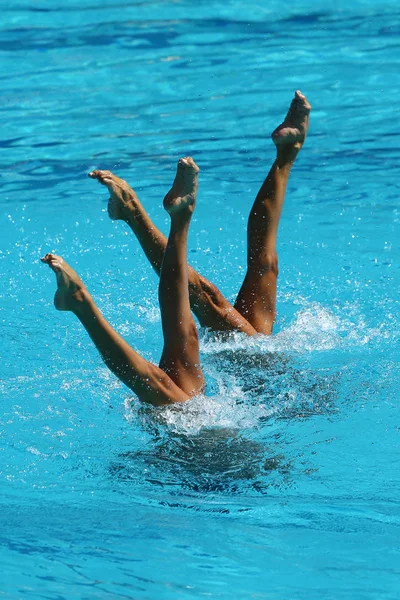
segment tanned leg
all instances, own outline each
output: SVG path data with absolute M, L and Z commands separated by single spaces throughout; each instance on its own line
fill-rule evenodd
M 88 174 L 90 178 L 96 179 L 108 188 L 110 195 L 108 206 L 108 212 L 111 219 L 125 221 L 136 236 L 153 268 L 160 275 L 163 258 L 167 243 L 167 239 L 155 226 L 145 211 L 133 189 L 123 180 L 117 177 L 109 171 L 96 170 Z M 189 292 L 190 304 L 201 325 L 216 331 L 241 331 L 249 335 L 253 335 L 257 332 L 237 310 L 228 302 L 219 289 L 189 266 L 188 270 Z
M 42 260 L 55 272 L 57 281 L 57 289 L 54 300 L 55 307 L 59 310 L 66 311 L 71 311 L 78 317 L 96 346 L 108 368 L 126 385 L 135 392 L 141 401 L 155 405 L 154 406 L 186 401 L 190 396 L 177 386 L 167 374 L 158 367 L 146 361 L 126 343 L 122 337 L 117 333 L 105 319 L 95 304 L 87 289 L 75 271 L 60 257 L 53 254 L 47 254 Z
M 248 245 L 247 272 L 234 307 L 248 320 L 258 333 L 271 334 L 276 315 L 276 299 L 278 268 L 278 259 L 276 246 L 278 227 L 285 196 L 286 188 L 291 168 L 304 142 L 307 132 L 311 107 L 306 98 L 301 92 L 297 91 L 284 121 L 273 133 L 272 138 L 277 148 L 277 157 L 255 200 L 248 221 Z
M 170 231 L 162 263 L 159 285 L 159 298 L 164 338 L 164 347 L 159 367 L 168 374 L 175 383 L 189 395 L 193 395 L 203 390 L 204 386 L 204 378 L 200 367 L 199 346 L 197 329 L 190 308 L 188 285 L 187 244 L 188 232 L 196 201 L 198 182 L 198 167 L 190 157 L 179 159 L 176 175 L 171 189 L 164 198 L 164 207 L 171 217 Z

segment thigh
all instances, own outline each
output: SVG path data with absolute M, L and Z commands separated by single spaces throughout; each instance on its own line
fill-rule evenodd
M 277 274 L 271 270 L 263 273 L 247 273 L 234 305 L 236 310 L 250 323 L 257 333 L 261 333 L 267 335 L 271 334 L 276 315 Z
M 201 326 L 208 328 L 213 331 L 239 331 L 251 336 L 255 334 L 256 332 L 249 322 L 234 307 L 224 296 L 218 288 L 204 277 L 193 271 L 193 269 L 189 269 L 189 291 L 191 308 L 198 319 Z
M 160 361 L 160 367 L 172 380 L 181 389 L 190 396 L 194 395 L 203 391 L 204 387 L 204 377 L 200 365 L 198 334 L 196 326 L 193 320 L 184 335 L 177 331 L 175 338 L 168 337 L 164 344 L 163 352 Z

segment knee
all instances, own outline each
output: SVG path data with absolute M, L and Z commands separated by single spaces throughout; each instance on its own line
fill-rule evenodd
M 251 265 L 252 269 L 257 271 L 257 273 L 261 276 L 271 273 L 277 277 L 279 273 L 278 262 L 278 256 L 276 252 L 272 252 L 257 258 L 257 260 L 253 260 Z
M 197 327 L 193 319 L 191 319 L 191 323 L 188 323 L 180 326 L 179 330 L 174 338 L 169 341 L 168 346 L 175 352 L 179 353 L 183 346 L 187 348 L 194 348 L 198 347 L 199 343 L 199 337 Z
M 188 327 L 184 337 L 189 345 L 191 346 L 198 347 L 199 343 L 199 336 L 197 327 L 194 321 L 194 319 L 193 318 L 191 323 Z
M 219 289 L 213 284 L 207 280 L 203 279 L 201 282 L 201 286 L 202 292 L 214 305 L 219 305 L 224 302 L 225 298 Z
M 273 272 L 277 277 L 279 272 L 278 261 L 278 256 L 276 252 L 275 251 L 272 255 L 268 256 L 266 263 L 266 270 Z
M 214 306 L 218 306 L 223 305 L 225 300 L 223 295 L 217 287 L 202 276 L 198 276 L 196 282 L 190 287 L 190 291 L 192 296 L 191 299 L 196 302 L 211 304 Z

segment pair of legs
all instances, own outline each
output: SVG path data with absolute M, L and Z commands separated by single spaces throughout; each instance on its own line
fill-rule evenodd
M 310 106 L 304 95 L 297 91 L 284 121 L 275 130 L 272 135 L 277 151 L 277 156 L 257 195 L 249 216 L 247 238 L 248 250 L 246 275 L 234 305 L 230 304 L 217 287 L 189 266 L 188 275 L 190 304 L 201 325 L 216 331 L 241 331 L 249 335 L 258 333 L 271 334 L 276 315 L 276 297 L 278 270 L 278 260 L 276 248 L 277 232 L 288 180 L 291 168 L 304 141 L 308 127 Z M 167 246 L 167 239 L 153 224 L 134 192 L 126 182 L 107 171 L 96 170 L 88 175 L 107 187 L 110 193 L 108 209 L 111 219 L 125 221 L 134 232 L 153 268 L 160 275 L 165 251 Z
M 170 229 L 160 269 L 159 295 L 164 341 L 164 347 L 159 367 L 145 360 L 111 327 L 95 304 L 87 289 L 75 271 L 61 257 L 48 253 L 42 260 L 56 273 L 57 287 L 54 302 L 57 309 L 71 311 L 78 317 L 96 346 L 109 369 L 143 401 L 155 405 L 162 405 L 185 401 L 202 391 L 204 384 L 204 378 L 200 366 L 198 333 L 190 308 L 188 286 L 187 239 L 191 219 L 195 206 L 197 191 L 198 167 L 190 157 L 179 160 L 175 179 L 171 189 L 164 199 L 164 206 L 171 218 Z
M 259 333 L 270 334 L 276 316 L 276 287 L 278 272 L 276 241 L 279 221 L 290 171 L 307 133 L 310 106 L 301 92 L 297 92 L 285 119 L 272 135 L 277 151 L 277 157 L 257 196 L 249 216 L 247 272 L 234 306 L 229 303 L 215 286 L 187 265 L 187 237 L 197 195 L 198 168 L 191 158 L 180 159 L 173 185 L 164 200 L 164 206 L 171 216 L 170 232 L 168 239 L 153 225 L 134 192 L 127 183 L 108 171 L 95 171 L 89 175 L 108 187 L 110 193 L 109 214 L 111 218 L 126 221 L 137 237 L 148 259 L 160 277 L 159 295 L 164 341 L 164 347 L 159 367 L 143 359 L 113 329 L 100 312 L 80 278 L 60 257 L 49 253 L 42 259 L 56 274 L 58 288 L 55 297 L 56 309 L 73 311 L 86 329 L 99 351 L 105 363 L 115 375 L 137 394 L 140 400 L 156 405 L 185 401 L 203 389 L 204 378 L 200 367 L 198 333 L 190 309 L 195 313 L 202 325 L 218 331 L 241 331 L 249 335 Z

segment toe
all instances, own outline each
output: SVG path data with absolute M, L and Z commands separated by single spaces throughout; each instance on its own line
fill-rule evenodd
M 47 263 L 57 257 L 55 255 L 51 253 L 47 253 L 41 260 L 42 262 L 46 262 Z
M 106 170 L 94 170 L 88 174 L 88 176 L 94 179 L 98 179 L 101 182 L 104 177 L 111 177 L 112 175 L 112 173 L 110 171 Z
M 303 110 L 308 111 L 312 108 L 308 101 L 305 95 L 301 92 L 298 90 L 296 90 L 295 95 L 295 97 L 293 101 L 294 107 L 298 110 Z
M 192 157 L 189 156 L 181 158 L 178 162 L 178 165 L 182 167 L 188 167 L 196 171 L 196 172 L 200 170 L 196 163 L 195 162 Z

